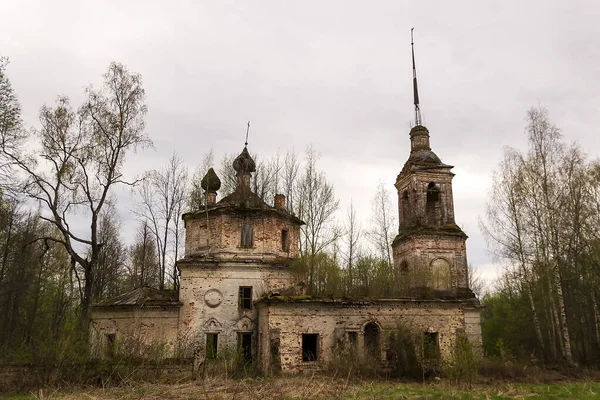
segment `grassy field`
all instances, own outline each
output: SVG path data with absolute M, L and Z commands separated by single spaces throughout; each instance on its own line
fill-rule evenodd
M 376 381 L 353 381 L 324 377 L 291 377 L 281 378 L 232 380 L 219 380 L 213 379 L 177 384 L 144 384 L 136 383 L 109 388 L 66 388 L 59 390 L 49 390 L 8 398 L 21 400 L 30 399 L 61 399 L 65 400 L 94 399 L 155 399 L 159 400 L 180 399 L 254 399 L 258 400 L 275 399 L 600 399 L 600 383 L 588 381 L 527 384 L 497 383 L 478 384 L 469 389 L 451 385 L 443 381 L 425 384 Z

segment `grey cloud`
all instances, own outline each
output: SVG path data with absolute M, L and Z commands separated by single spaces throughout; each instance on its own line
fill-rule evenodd
M 250 148 L 264 158 L 293 148 L 300 153 L 311 143 L 322 155 L 320 165 L 334 182 L 344 212 L 351 196 L 365 223 L 369 220 L 369 200 L 379 180 L 387 182 L 392 192 L 395 178 L 409 154 L 408 134 L 412 111 L 409 29 L 415 25 L 416 52 L 423 114 L 431 135 L 432 146 L 442 160 L 456 166 L 456 221 L 467 229 L 470 262 L 493 269 L 476 222 L 482 213 L 487 189 L 480 177 L 490 179 L 506 145 L 523 148 L 526 143 L 523 133 L 525 112 L 531 105 L 543 104 L 568 138 L 577 140 L 593 156 L 600 152 L 595 130 L 600 124 L 599 52 L 600 44 L 600 4 L 587 1 L 419 2 L 397 1 L 311 1 L 295 2 L 265 1 L 249 2 L 125 1 L 84 2 L 69 0 L 37 3 L 17 0 L 4 0 L 0 5 L 0 50 L 12 59 L 8 71 L 22 102 L 27 125 L 37 125 L 37 109 L 60 94 L 68 94 L 76 104 L 84 86 L 97 82 L 111 59 L 120 61 L 144 76 L 149 108 L 147 127 L 156 149 L 129 156 L 127 168 L 132 175 L 163 164 L 175 150 L 193 167 L 211 147 L 218 156 L 241 150 L 247 119 L 252 121 Z

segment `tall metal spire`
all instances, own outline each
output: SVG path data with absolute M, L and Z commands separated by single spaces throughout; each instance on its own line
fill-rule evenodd
M 247 126 L 246 138 L 245 143 L 245 147 L 247 147 L 248 143 L 248 138 L 250 125 L 250 121 L 248 121 Z
M 411 28 L 411 46 L 412 56 L 413 78 L 413 91 L 415 110 L 415 125 L 421 125 L 421 115 L 419 101 L 417 81 L 415 61 L 414 50 L 414 43 L 413 34 L 414 28 Z

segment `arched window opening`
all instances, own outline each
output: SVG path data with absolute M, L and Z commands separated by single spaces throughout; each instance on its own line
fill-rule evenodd
M 438 218 L 437 217 L 439 205 L 440 195 L 440 190 L 438 186 L 434 182 L 430 182 L 427 187 L 426 202 L 426 208 L 427 222 L 432 223 L 436 222 Z
M 241 236 L 241 247 L 249 248 L 253 247 L 254 243 L 254 235 L 253 224 L 248 222 L 244 222 L 242 225 Z
M 409 270 L 408 264 L 407 261 L 402 261 L 400 265 L 400 273 L 403 274 L 408 274 Z
M 288 229 L 282 229 L 281 234 L 281 250 L 285 252 L 289 252 L 290 243 L 289 238 L 289 233 Z
M 433 289 L 444 290 L 451 290 L 452 287 L 451 282 L 451 272 L 450 263 L 444 259 L 438 258 L 431 263 L 432 285 Z
M 408 225 L 409 213 L 409 197 L 408 192 L 409 191 L 405 190 L 404 191 L 401 198 L 401 221 L 404 226 Z
M 364 332 L 364 344 L 365 350 L 367 357 L 371 358 L 376 360 L 380 358 L 380 331 L 379 327 L 376 323 L 370 322 L 365 325 Z

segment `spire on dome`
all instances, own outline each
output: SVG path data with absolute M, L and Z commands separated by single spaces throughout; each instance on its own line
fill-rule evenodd
M 418 89 L 417 82 L 416 69 L 414 51 L 414 43 L 413 34 L 414 28 L 411 28 L 411 46 L 412 56 L 413 78 L 413 92 L 415 111 L 415 125 L 421 125 L 421 115 L 419 101 Z

